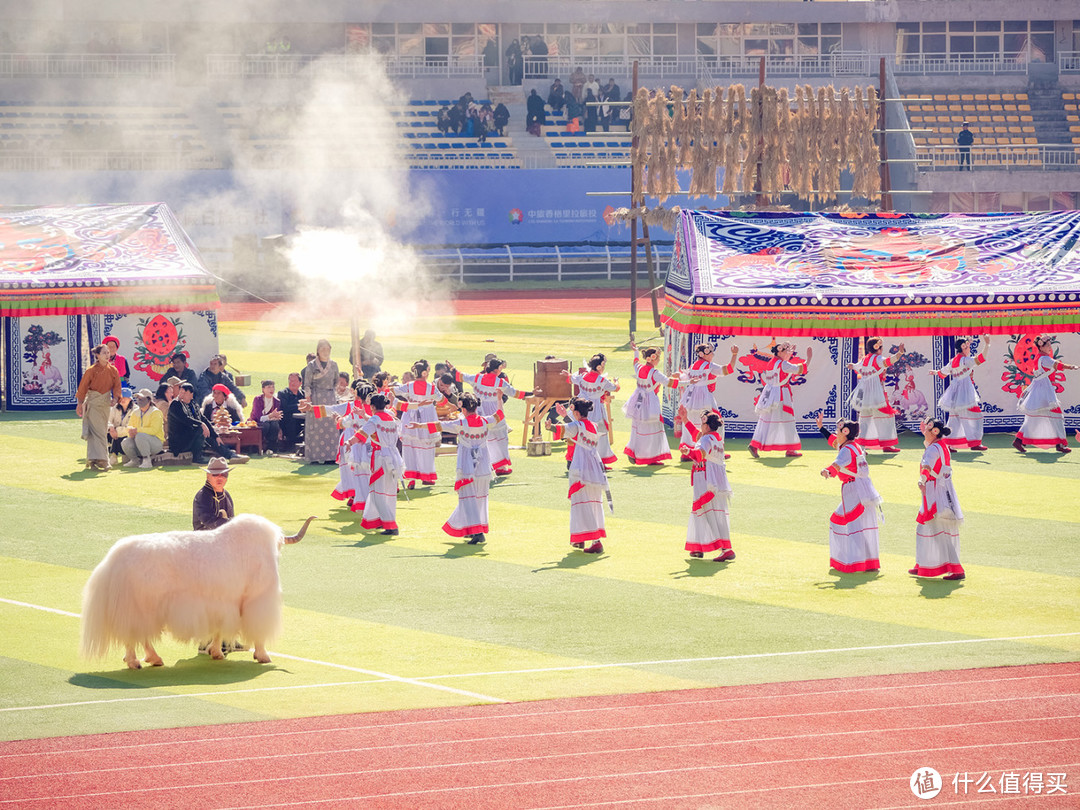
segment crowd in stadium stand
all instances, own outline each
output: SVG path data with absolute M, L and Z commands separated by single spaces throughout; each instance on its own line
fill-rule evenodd
M 443 135 L 451 134 L 477 138 L 480 142 L 484 142 L 489 134 L 495 133 L 501 136 L 505 135 L 505 129 L 509 119 L 509 112 L 505 105 L 500 102 L 492 109 L 490 101 L 476 102 L 470 92 L 465 92 L 452 107 L 444 105 L 437 114 L 436 126 Z

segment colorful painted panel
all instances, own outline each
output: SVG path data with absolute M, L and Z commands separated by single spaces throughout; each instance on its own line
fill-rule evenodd
M 165 204 L 147 205 L 95 205 L 27 207 L 0 207 L 0 315 L 18 316 L 140 311 L 152 308 L 169 311 L 215 308 L 217 303 L 216 282 L 203 265 L 198 253 Z
M 718 334 L 859 336 L 864 335 L 950 335 L 975 332 L 1000 334 L 1080 330 L 1080 211 L 1029 214 L 808 214 L 682 211 L 675 255 L 666 283 L 665 323 L 674 330 Z

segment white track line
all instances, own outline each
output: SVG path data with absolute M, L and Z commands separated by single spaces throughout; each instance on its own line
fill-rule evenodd
M 91 774 L 113 774 L 129 771 L 146 771 L 165 768 L 191 768 L 199 766 L 262 762 L 278 759 L 294 760 L 310 756 L 361 754 L 393 748 L 427 746 L 432 742 L 396 746 L 340 747 L 291 753 L 171 762 L 154 765 L 141 765 L 34 773 L 0 778 L 0 783 L 13 781 L 44 779 Z M 1016 718 L 999 720 L 949 724 L 934 726 L 912 726 L 809 733 L 645 746 L 629 748 L 590 750 L 589 755 L 611 755 L 657 751 L 783 742 L 821 737 L 831 737 L 911 731 L 933 732 L 938 730 L 1018 723 Z M 581 756 L 580 751 L 563 753 L 474 761 L 464 761 L 379 768 L 349 772 L 355 775 L 493 765 L 575 757 Z M 1080 715 L 1022 718 L 1025 723 L 1080 719 Z M 511 736 L 473 740 L 447 741 L 443 744 L 489 742 L 516 738 Z M 1003 742 L 999 745 L 1027 744 L 1031 741 Z M 1080 738 L 1065 738 L 1062 742 L 1080 740 Z M 916 753 L 924 749 L 913 749 L 907 753 Z M 956 748 L 981 747 L 981 744 Z M 610 732 L 624 729 L 605 729 Z
M 574 810 L 585 807 L 602 807 L 649 802 L 656 802 L 708 798 L 735 793 L 763 792 L 774 788 L 764 788 L 751 791 L 717 792 L 698 794 L 690 794 L 585 803 L 578 803 L 567 805 L 531 808 L 531 810 Z M 876 810 L 905 810 L 903 808 L 968 804 L 1007 799 L 1047 798 L 1047 794 L 1032 794 L 1028 795 L 1012 795 L 995 799 L 973 799 L 950 802 L 933 801 L 931 806 L 920 800 L 915 800 L 912 804 L 881 808 Z M 799 788 L 834 787 L 889 781 L 904 781 L 906 776 L 836 783 L 801 785 L 778 788 L 786 790 Z M 1040 765 L 1026 766 L 1026 770 L 1075 767 L 1078 763 L 1062 765 Z M 291 806 L 298 803 L 287 803 L 274 805 L 262 804 L 258 807 L 272 807 Z M 1015 769 L 991 769 L 985 773 L 1004 773 Z M 231 808 L 228 810 L 240 810 L 240 808 Z
M 372 670 L 331 663 L 274 652 L 272 656 L 373 676 L 384 680 L 452 693 L 489 703 L 507 703 L 507 700 L 489 696 L 474 692 L 441 685 L 422 682 L 416 679 L 393 675 Z M 38 605 L 0 598 L 0 602 L 81 619 L 80 614 L 72 613 Z M 53 704 L 50 708 L 56 708 L 66 705 L 87 705 L 86 702 L 79 704 Z M 228 694 L 230 690 L 226 690 L 219 694 Z M 12 709 L 0 709 L 0 711 L 8 711 Z M 25 710 L 24 706 L 18 709 Z
M 527 674 L 629 667 L 637 667 L 674 664 L 685 664 L 795 656 L 936 646 L 1014 641 L 1080 636 L 1080 632 L 1004 637 L 961 639 L 866 646 L 787 651 L 693 658 L 594 664 L 559 667 L 496 671 L 476 673 L 440 675 L 418 677 L 418 680 L 439 680 L 515 674 Z
M 1048 740 L 991 743 L 911 749 L 889 752 L 861 752 L 852 754 L 745 762 L 724 762 L 672 768 L 531 780 L 520 782 L 445 787 L 347 797 L 335 797 L 334 801 L 353 801 L 516 787 L 681 773 L 690 773 L 706 770 L 772 766 L 808 762 L 818 762 L 911 754 L 930 754 L 949 751 L 1074 742 L 1080 738 L 1057 738 Z M 125 789 L 121 790 L 10 799 L 0 799 L 0 805 L 36 801 L 59 801 L 153 792 L 159 794 L 171 791 L 196 791 L 227 786 L 250 785 L 265 785 L 273 783 L 294 783 L 300 780 L 351 777 L 383 772 L 382 769 L 296 774 L 287 776 L 217 782 Z M 749 793 L 772 789 L 792 789 L 796 787 L 815 787 L 810 786 L 777 786 L 755 790 L 734 791 L 730 793 Z M 328 802 L 326 798 L 293 804 Z M 993 724 L 1006 721 L 989 721 L 973 725 Z M 832 736 L 848 732 L 836 732 L 821 736 Z M 892 781 L 891 778 L 866 781 Z M 277 806 L 260 803 L 258 807 Z M 963 723 L 953 727 L 964 727 Z M 915 731 L 921 727 L 910 727 Z M 435 766 L 417 766 L 422 768 Z

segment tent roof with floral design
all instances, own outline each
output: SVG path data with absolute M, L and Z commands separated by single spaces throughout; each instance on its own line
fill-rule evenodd
M 48 206 L 0 206 L 0 316 L 57 315 L 159 311 L 199 311 L 218 307 L 216 282 L 204 265 L 198 252 L 168 207 L 162 203 L 150 204 Z
M 666 283 L 665 325 L 677 331 L 712 334 L 811 334 L 816 336 L 1010 334 L 1050 330 L 1080 332 L 1080 211 L 1021 214 L 827 214 L 683 210 L 680 215 L 671 266 Z

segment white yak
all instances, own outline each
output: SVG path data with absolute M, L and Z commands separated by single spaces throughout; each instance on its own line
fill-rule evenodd
M 253 644 L 255 660 L 265 664 L 271 660 L 264 647 L 280 629 L 282 601 L 277 561 L 282 544 L 299 542 L 314 517 L 309 518 L 297 534 L 286 538 L 277 526 L 258 515 L 242 514 L 216 529 L 207 531 L 177 531 L 131 536 L 117 541 L 92 573 L 83 591 L 81 654 L 92 659 L 105 656 L 113 645 L 125 647 L 125 664 L 134 670 L 141 667 L 134 647 L 141 644 L 145 649 L 145 662 L 158 667 L 164 663 L 152 645 L 166 630 L 178 640 L 201 642 L 212 638 L 209 648 L 211 657 L 221 659 L 221 640 L 239 637 Z

